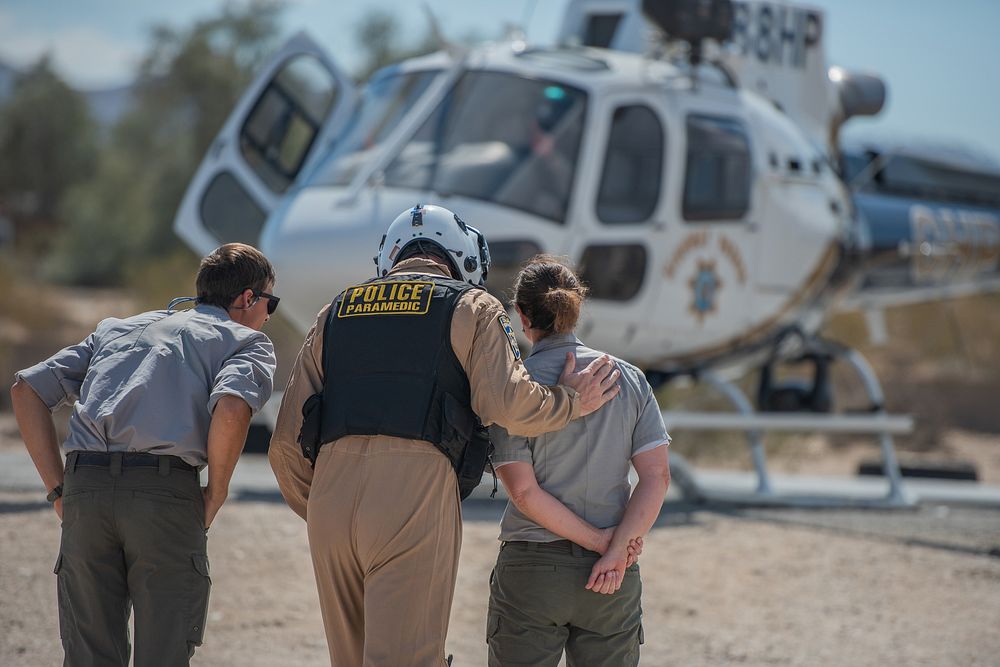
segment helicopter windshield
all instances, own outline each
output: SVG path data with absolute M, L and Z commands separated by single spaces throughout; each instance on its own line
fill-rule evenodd
M 390 67 L 375 73 L 364 89 L 359 107 L 332 152 L 318 168 L 309 184 L 322 186 L 345 185 L 350 183 L 361 166 L 374 154 L 381 143 L 424 92 L 440 70 L 402 72 L 396 67 Z
M 493 202 L 526 211 L 559 222 L 565 219 L 583 128 L 587 97 L 583 91 L 563 84 L 542 79 L 531 79 L 508 73 L 474 71 L 465 73 L 385 171 L 385 183 L 389 186 L 433 191 L 439 194 L 463 196 Z

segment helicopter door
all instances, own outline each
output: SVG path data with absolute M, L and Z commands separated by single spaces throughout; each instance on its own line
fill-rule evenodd
M 269 214 L 325 142 L 346 120 L 358 95 L 354 84 L 304 32 L 291 38 L 261 69 L 259 74 L 240 99 L 208 151 L 190 184 L 175 218 L 174 229 L 181 238 L 198 253 L 206 254 L 222 243 L 238 241 L 257 245 Z
M 615 352 L 621 356 L 628 354 L 648 332 L 646 326 L 656 294 L 654 236 L 665 209 L 662 204 L 663 177 L 667 143 L 665 127 L 658 109 L 647 98 L 633 94 L 602 97 L 582 160 L 588 167 L 581 170 L 580 180 L 575 189 L 573 231 L 568 240 L 567 253 L 591 291 L 577 331 L 590 346 Z
M 683 340 L 688 349 L 663 348 L 661 352 L 676 354 L 701 354 L 718 348 L 746 330 L 752 311 L 753 290 L 750 261 L 755 257 L 756 229 L 750 221 L 753 214 L 751 195 L 753 171 L 749 132 L 744 122 L 733 113 L 733 99 L 719 99 L 717 105 L 710 105 L 709 90 L 699 93 L 699 106 L 680 109 L 678 133 L 684 136 L 682 152 L 678 155 L 674 210 L 679 224 L 669 230 L 661 247 L 665 250 L 659 264 L 663 281 L 656 314 L 665 322 L 664 345 L 674 345 Z

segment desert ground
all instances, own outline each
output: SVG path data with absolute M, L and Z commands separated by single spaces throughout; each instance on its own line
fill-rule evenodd
M 885 666 L 1000 666 L 1000 509 L 936 505 L 901 511 L 756 509 L 682 504 L 668 501 L 641 557 L 645 638 L 641 661 L 644 666 L 786 665 Z M 196 654 L 193 665 L 243 667 L 329 664 L 303 524 L 282 503 L 276 492 L 234 494 L 211 530 L 209 547 L 214 583 L 206 643 Z M 961 461 L 974 463 L 982 482 L 1000 486 L 1000 419 L 995 406 L 1000 377 L 995 331 L 1000 330 L 999 297 L 993 295 L 939 307 L 917 306 L 889 315 L 893 347 L 866 350 L 885 383 L 890 410 L 918 416 L 918 434 L 898 441 L 901 461 Z M 46 667 L 61 663 L 53 569 L 58 550 L 59 523 L 39 487 L 0 488 L 0 667 Z M 116 292 L 63 292 L 54 295 L 47 320 L 37 298 L 14 299 L 0 318 L 0 373 L 4 378 L 88 334 L 98 316 L 135 312 L 136 306 Z M 464 543 L 447 647 L 458 667 L 486 665 L 485 622 L 489 574 L 498 551 L 497 526 L 503 503 L 477 500 L 464 504 Z M 860 462 L 878 457 L 870 438 L 853 441 L 796 435 L 767 441 L 772 472 L 853 477 Z M 740 436 L 695 439 L 676 434 L 673 447 L 699 468 L 749 468 L 746 448 Z M 0 412 L 0 452 L 23 449 L 9 413 Z M 860 339 L 858 318 L 838 320 L 833 332 L 838 340 Z M 702 403 L 684 404 L 683 396 L 668 392 L 659 397 L 665 409 L 707 409 Z M 285 368 L 302 339 L 286 331 Z
M 959 666 L 1000 665 L 1000 509 L 930 505 L 907 511 L 786 510 L 687 505 L 668 501 L 648 540 L 641 560 L 645 638 L 641 665 L 742 665 Z M 262 667 L 329 664 L 303 524 L 273 493 L 244 493 L 230 499 L 209 534 L 213 585 L 207 641 L 196 653 L 193 665 Z M 0 666 L 39 667 L 60 664 L 53 568 L 58 549 L 59 521 L 39 492 L 0 490 Z M 489 574 L 497 552 L 497 524 L 503 505 L 496 501 L 468 501 L 464 506 L 464 543 L 447 647 L 458 667 L 486 665 L 484 633 Z

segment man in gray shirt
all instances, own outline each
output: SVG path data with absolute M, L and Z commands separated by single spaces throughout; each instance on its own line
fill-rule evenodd
M 62 541 L 56 566 L 60 629 L 67 665 L 129 665 L 128 619 L 131 605 L 135 607 L 135 666 L 186 665 L 203 638 L 210 584 L 206 546 L 206 531 L 228 495 L 229 482 L 244 443 L 252 414 L 261 408 L 271 395 L 275 362 L 272 343 L 260 330 L 276 307 L 273 267 L 258 250 L 243 244 L 227 244 L 203 259 L 197 276 L 198 305 L 187 311 L 152 311 L 122 320 L 106 318 L 88 338 L 19 373 L 10 393 L 22 437 L 62 522 Z M 50 411 L 65 403 L 73 403 L 63 466 Z M 199 470 L 208 466 L 207 488 L 200 488 Z

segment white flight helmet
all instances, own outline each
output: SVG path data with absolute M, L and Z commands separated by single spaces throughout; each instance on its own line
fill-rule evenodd
M 485 285 L 490 262 L 489 250 L 484 235 L 475 228 L 465 223 L 458 215 L 441 206 L 416 204 L 413 208 L 403 212 L 391 223 L 382 239 L 375 261 L 379 276 L 385 276 L 392 267 L 405 248 L 413 243 L 431 243 L 442 249 L 464 281 L 477 286 Z

